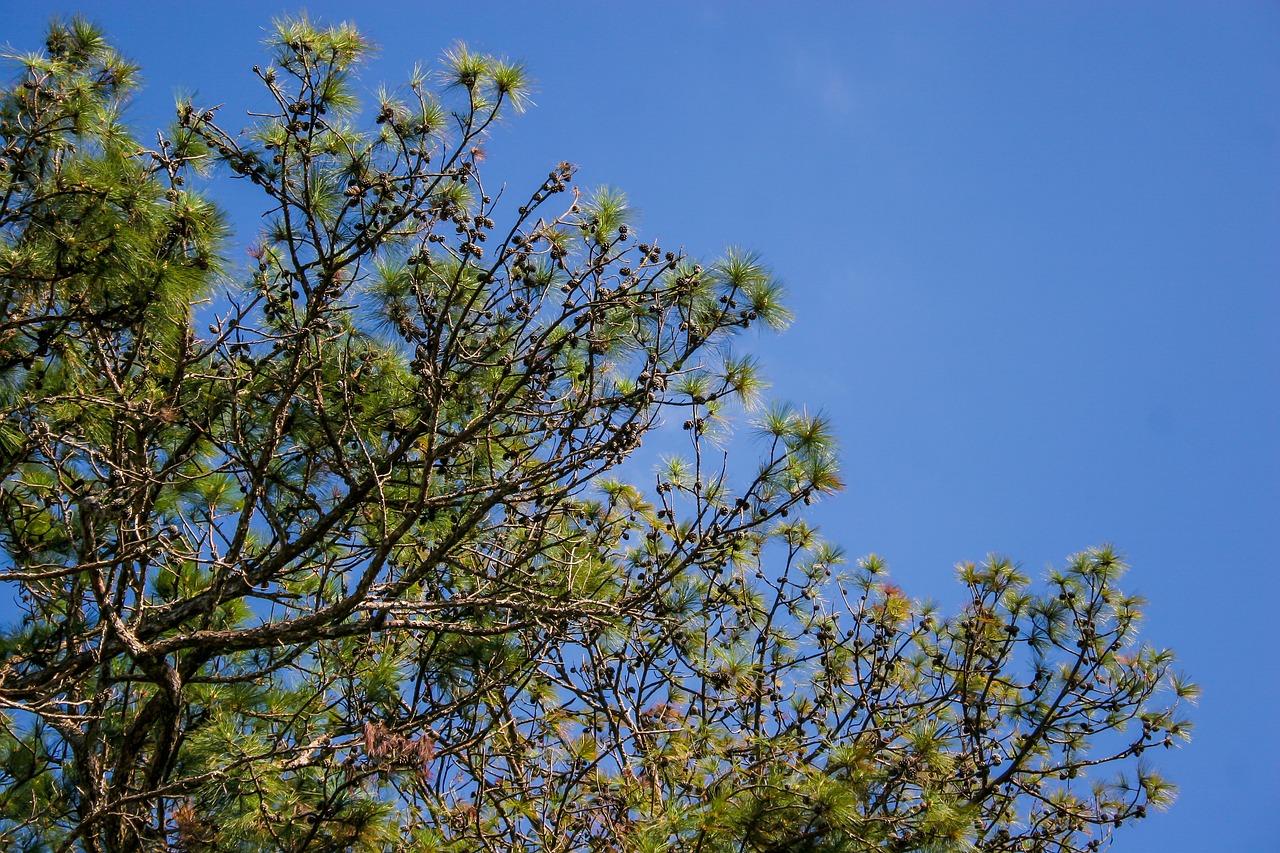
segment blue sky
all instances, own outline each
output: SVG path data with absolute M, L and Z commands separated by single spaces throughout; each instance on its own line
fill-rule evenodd
M 768 366 L 774 394 L 831 414 L 843 442 L 848 491 L 814 513 L 827 535 L 855 554 L 880 553 L 910 594 L 951 602 L 954 563 L 999 551 L 1034 572 L 1088 546 L 1113 541 L 1134 565 L 1127 584 L 1150 597 L 1148 636 L 1173 648 L 1204 689 L 1193 744 L 1158 758 L 1183 789 L 1173 809 L 1117 836 L 1119 852 L 1272 849 L 1280 827 L 1273 799 L 1280 786 L 1280 670 L 1273 661 L 1280 519 L 1280 7 L 1273 3 L 711 3 L 309 2 L 313 17 L 353 20 L 382 47 L 364 83 L 394 82 L 456 40 L 525 61 L 538 83 L 535 108 L 499 129 L 485 174 L 523 191 L 561 159 L 580 164 L 580 183 L 621 186 L 641 211 L 640 233 L 709 257 L 731 243 L 753 247 L 788 283 L 797 320 L 786 334 L 750 341 Z M 143 66 L 150 86 L 133 110 L 140 127 L 162 123 L 175 90 L 195 90 L 206 103 L 224 103 L 227 124 L 258 98 L 251 73 L 270 16 L 305 7 L 251 2 L 184 4 L 131 1 L 0 5 L 0 42 L 34 50 L 48 16 L 85 11 Z

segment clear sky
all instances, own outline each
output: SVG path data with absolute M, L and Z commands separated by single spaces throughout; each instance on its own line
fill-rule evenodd
M 46 2 L 0 3 L 0 42 L 35 50 L 48 16 L 84 11 L 145 67 L 149 88 L 133 109 L 140 127 L 164 122 L 175 91 L 195 91 L 230 120 L 258 99 L 251 70 L 271 15 L 306 8 L 315 18 L 353 20 L 383 48 L 364 82 L 394 82 L 456 40 L 525 61 L 538 83 L 535 109 L 498 130 L 484 174 L 524 192 L 562 159 L 580 164 L 580 183 L 621 186 L 643 212 L 640 233 L 709 257 L 730 243 L 756 248 L 788 283 L 797 320 L 788 333 L 751 342 L 769 366 L 774 394 L 830 413 L 842 437 L 848 491 L 814 513 L 826 534 L 855 554 L 880 553 L 911 595 L 952 602 L 954 562 L 1003 552 L 1034 573 L 1087 546 L 1113 541 L 1132 561 L 1128 584 L 1150 597 L 1148 637 L 1173 648 L 1204 689 L 1193 744 L 1156 758 L 1183 789 L 1171 812 L 1119 833 L 1115 851 L 1273 850 L 1280 833 L 1280 673 L 1275 645 L 1280 583 L 1280 11 L 1276 2 L 1133 3 L 393 2 Z M 254 219 L 227 195 L 247 238 Z

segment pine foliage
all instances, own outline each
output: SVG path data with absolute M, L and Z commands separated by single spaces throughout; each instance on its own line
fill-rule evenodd
M 731 344 L 750 327 L 783 328 L 789 318 L 778 279 L 747 250 L 704 262 L 638 238 L 622 191 L 578 191 L 572 164 L 559 163 L 523 202 L 505 202 L 481 173 L 484 139 L 496 120 L 529 105 L 524 69 L 459 45 L 366 110 L 354 92 L 370 44 L 351 26 L 324 27 L 302 18 L 278 21 L 260 78 L 270 105 L 247 134 L 227 132 L 217 111 L 188 101 L 150 147 L 119 119 L 137 72 L 84 20 L 53 23 L 44 51 L 9 57 L 17 73 L 0 100 L 0 576 L 14 605 L 0 641 L 0 844 L 22 851 L 726 851 L 1089 850 L 1172 795 L 1143 753 L 1189 734 L 1177 707 L 1195 691 L 1174 675 L 1172 655 L 1137 639 L 1142 601 L 1117 590 L 1124 563 L 1109 549 L 1082 552 L 1038 589 L 1007 560 L 960 567 L 969 603 L 947 618 L 892 585 L 876 557 L 852 567 L 801 518 L 805 505 L 841 489 L 832 425 L 822 416 L 764 399 L 759 365 Z M 240 265 L 212 196 L 227 179 L 254 186 L 267 224 Z M 626 461 L 665 422 L 686 449 L 649 474 Z M 744 419 L 757 434 L 755 464 L 730 461 L 731 431 Z

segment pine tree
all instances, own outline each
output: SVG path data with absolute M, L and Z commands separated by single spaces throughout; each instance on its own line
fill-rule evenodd
M 217 112 L 187 101 L 150 148 L 119 119 L 137 71 L 83 20 L 52 23 L 45 51 L 15 58 L 19 75 L 0 101 L 0 574 L 15 603 L 0 662 L 0 840 L 16 850 L 617 850 L 784 851 L 1097 849 L 1115 827 L 1169 801 L 1171 786 L 1138 759 L 1190 731 L 1176 708 L 1196 692 L 1172 673 L 1172 655 L 1135 639 L 1142 601 L 1115 588 L 1124 564 L 1108 549 L 1080 553 L 1038 593 L 1008 560 L 961 567 L 970 603 L 947 619 L 893 587 L 876 557 L 842 569 L 842 555 L 799 518 L 805 505 L 840 488 L 831 426 L 823 417 L 763 400 L 758 365 L 730 345 L 741 329 L 787 324 L 778 279 L 749 251 L 703 262 L 636 238 L 622 192 L 577 189 L 571 164 L 557 164 L 523 203 L 503 203 L 481 177 L 482 145 L 495 120 L 527 104 L 522 67 L 457 46 L 445 54 L 439 79 L 422 72 L 380 97 L 370 127 L 352 90 L 369 45 L 352 27 L 278 21 L 269 65 L 254 69 L 274 106 L 246 136 L 224 131 Z M 257 188 L 268 221 L 244 268 L 232 262 L 222 214 L 203 194 L 234 178 Z M 661 423 L 680 424 L 689 452 L 666 460 L 653 479 L 626 460 Z M 725 438 L 745 418 L 760 439 L 755 467 L 730 462 Z

